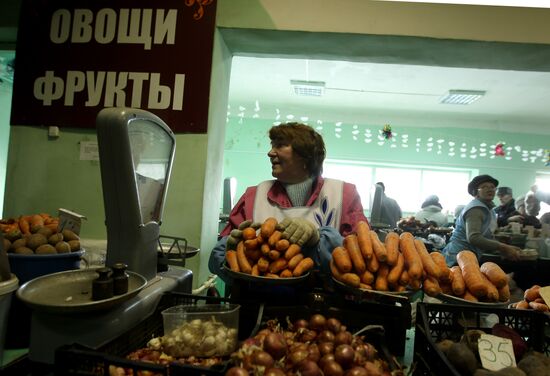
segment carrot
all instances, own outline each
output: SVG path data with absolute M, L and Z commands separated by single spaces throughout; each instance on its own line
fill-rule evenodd
M 343 247 L 339 246 L 334 249 L 332 253 L 332 258 L 335 262 L 335 264 L 342 273 L 346 273 L 351 271 L 352 269 L 352 264 L 351 259 L 347 250 Z
M 365 284 L 361 282 L 359 286 L 360 289 L 367 290 L 371 290 L 373 289 L 371 285 Z
M 292 271 L 287 268 L 287 269 L 282 270 L 279 274 L 280 277 L 283 278 L 289 278 L 293 277 Z
M 447 265 L 445 259 L 445 257 L 439 252 L 435 251 L 430 253 L 429 254 L 431 258 L 432 258 L 434 262 L 439 268 L 441 272 L 440 276 L 439 281 L 448 284 L 452 283 L 451 282 L 451 273 L 450 269 Z
M 245 254 L 248 259 L 253 261 L 256 262 L 262 257 L 262 254 L 260 250 L 258 249 L 249 249 L 251 250 L 245 248 Z
M 241 272 L 248 274 L 251 274 L 252 268 L 252 267 L 249 261 L 246 256 L 245 252 L 244 243 L 243 241 L 239 241 L 236 252 L 237 254 L 237 259 L 239 267 Z
M 261 257 L 257 262 L 258 268 L 261 273 L 265 273 L 268 269 L 270 262 L 267 258 L 263 257 Z
M 380 264 L 380 266 L 377 273 L 374 286 L 374 289 L 378 291 L 388 291 L 389 289 L 387 277 L 389 272 L 389 266 L 386 264 Z
M 252 239 L 244 240 L 244 245 L 245 249 L 249 250 L 253 250 L 258 248 L 259 244 L 257 238 Z
M 405 260 L 405 266 L 411 279 L 421 279 L 423 270 L 423 265 L 419 255 L 415 248 L 414 239 L 413 235 L 409 232 L 403 232 L 400 236 L 400 243 L 399 241 L 400 248 Z
M 370 259 L 366 260 L 366 264 L 367 270 L 371 272 L 371 273 L 375 273 L 378 271 L 380 264 L 376 256 L 373 251 L 372 257 Z
M 268 239 L 272 235 L 275 230 L 276 226 L 278 222 L 276 218 L 272 217 L 268 217 L 262 224 L 260 228 L 260 233 L 263 239 Z
M 464 280 L 462 274 L 462 272 L 459 266 L 455 265 L 456 266 L 451 267 L 452 282 L 451 283 L 453 294 L 453 295 L 458 296 L 462 296 L 464 293 L 466 288 Z
M 387 281 L 388 279 L 388 284 L 391 286 L 396 286 L 398 283 L 402 273 L 403 273 L 404 265 L 405 263 L 403 255 L 398 251 L 397 254 L 398 257 L 396 262 L 394 266 L 392 266 L 388 274 Z
M 468 250 L 463 250 L 457 254 L 457 262 L 460 267 L 465 284 L 468 290 L 477 298 L 486 296 L 489 290 L 488 281 L 480 270 L 477 256 L 472 252 Z
M 454 295 L 452 290 L 452 286 L 451 283 L 441 282 L 439 282 L 439 284 L 441 288 L 442 293 L 449 295 Z
M 399 236 L 396 232 L 390 231 L 392 232 L 387 233 L 385 238 L 384 243 L 387 253 L 387 258 L 386 263 L 391 266 L 396 265 L 398 261 L 399 245 Z
M 58 222 L 51 222 L 53 223 L 46 224 L 45 227 L 47 227 L 51 229 L 51 230 L 55 232 L 53 233 L 58 232 L 58 226 L 59 226 Z
M 237 260 L 237 256 L 236 251 L 230 250 L 226 252 L 226 259 L 229 266 L 232 271 L 236 272 L 240 272 L 239 264 L 238 264 Z
M 501 288 L 508 284 L 508 280 L 506 274 L 499 265 L 493 262 L 487 262 L 483 263 L 480 267 L 481 272 L 498 288 Z
M 306 257 L 298 263 L 298 265 L 293 269 L 292 273 L 294 277 L 298 277 L 302 275 L 310 270 L 314 267 L 314 262 L 312 258 Z
M 342 281 L 342 277 L 343 273 L 339 270 L 334 261 L 334 259 L 331 259 L 329 263 L 330 268 L 332 276 L 337 280 L 340 281 Z
M 430 256 L 428 252 L 424 242 L 418 239 L 415 239 L 414 242 L 415 247 L 421 259 L 424 270 L 428 275 L 432 276 L 437 279 L 439 279 L 441 275 L 441 271 L 439 267 L 435 264 L 434 260 Z
M 256 238 L 257 237 L 255 229 L 251 227 L 247 227 L 242 230 L 242 238 L 245 240 L 251 240 Z
M 295 244 L 291 244 L 286 250 L 284 254 L 285 259 L 288 260 L 292 259 L 295 256 L 301 252 L 301 248 L 299 245 Z
M 356 232 L 359 245 L 362 254 L 364 259 L 368 260 L 372 257 L 373 253 L 372 243 L 370 236 L 370 228 L 367 222 L 363 221 L 359 221 L 356 225 Z
M 276 242 L 275 247 L 276 250 L 282 252 L 283 252 L 288 249 L 290 244 L 288 240 L 284 239 L 280 239 L 280 240 Z
M 360 283 L 360 278 L 357 274 L 353 273 L 344 273 L 341 278 L 343 283 L 349 286 L 358 288 L 359 286 L 360 288 L 361 281 Z
M 360 276 L 361 283 L 372 286 L 373 282 L 375 281 L 375 277 L 374 274 L 367 270 L 362 274 Z
M 281 271 L 287 267 L 287 262 L 284 258 L 280 258 L 276 260 L 272 262 L 271 262 L 268 268 L 269 273 L 276 274 L 277 274 Z
M 421 280 L 419 279 L 411 279 L 409 283 L 409 287 L 413 290 L 416 291 L 420 290 L 421 286 Z
M 276 243 L 281 239 L 281 237 L 282 233 L 279 231 L 277 230 L 272 233 L 272 234 L 268 239 L 268 243 L 269 245 L 272 249 L 275 248 Z
M 363 273 L 366 269 L 366 265 L 361 252 L 356 234 L 350 234 L 345 237 L 343 241 L 343 245 L 347 250 L 354 268 L 358 275 Z
M 527 300 L 523 300 L 521 301 L 520 301 L 515 304 L 515 308 L 518 309 L 529 309 L 529 302 L 525 301 Z
M 264 243 L 260 245 L 260 251 L 261 251 L 263 255 L 268 255 L 271 249 L 269 245 L 270 244 Z
M 432 297 L 435 297 L 439 295 L 442 291 L 438 281 L 437 278 L 436 278 L 432 276 L 428 276 L 423 282 L 423 291 L 428 295 Z
M 409 285 L 410 281 L 410 277 L 407 270 L 403 270 L 398 282 L 400 286 L 405 286 Z
M 266 272 L 265 277 L 272 278 L 279 278 L 281 277 L 277 274 L 273 273 L 267 273 Z
M 529 302 L 529 301 L 533 301 L 541 297 L 540 294 L 540 290 L 541 286 L 539 285 L 534 285 L 526 290 L 525 289 L 524 295 L 524 299 Z
M 293 270 L 294 270 L 298 263 L 304 259 L 304 255 L 301 253 L 300 253 L 296 255 L 288 261 L 288 269 Z
M 543 303 L 539 303 L 532 301 L 528 303 L 530 308 L 537 311 L 548 312 L 549 310 L 549 306 Z
M 461 297 L 463 299 L 468 301 L 477 302 L 480 300 L 475 296 L 468 290 L 466 289 L 464 293 Z
M 379 262 L 386 262 L 387 258 L 387 253 L 386 249 L 384 245 L 380 240 L 377 233 L 371 229 L 370 234 L 371 241 L 373 248 L 373 253 L 377 258 Z
M 19 227 L 21 232 L 26 235 L 30 234 L 30 225 L 28 220 L 25 216 L 21 216 L 19 220 Z
M 281 253 L 279 251 L 275 250 L 270 250 L 268 254 L 268 258 L 272 260 L 276 260 L 280 258 Z
M 257 264 L 253 265 L 252 268 L 251 275 L 255 276 L 259 276 L 260 275 L 259 268 Z
M 498 289 L 498 301 L 501 302 L 506 302 L 510 300 L 510 295 L 511 297 L 509 286 L 508 284 L 507 284 L 502 287 Z

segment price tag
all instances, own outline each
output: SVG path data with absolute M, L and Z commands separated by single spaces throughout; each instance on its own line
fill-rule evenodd
M 482 334 L 478 341 L 478 349 L 483 368 L 493 371 L 497 371 L 503 368 L 511 366 L 516 366 L 515 356 L 514 355 L 512 341 L 509 339 L 487 334 Z
M 547 286 L 540 288 L 539 293 L 543 299 L 546 304 L 549 305 L 550 303 L 550 286 Z

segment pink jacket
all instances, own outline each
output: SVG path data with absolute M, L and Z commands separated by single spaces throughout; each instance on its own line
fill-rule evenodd
M 356 189 L 355 185 L 345 182 L 343 187 L 342 210 L 339 232 L 343 237 L 355 231 L 357 222 L 361 220 L 369 222 L 364 215 L 360 197 Z M 226 236 L 242 222 L 253 217 L 253 209 L 257 186 L 252 187 L 248 187 L 230 213 L 229 220 L 226 226 L 219 235 Z M 267 199 L 271 202 L 281 207 L 288 208 L 293 206 L 283 185 L 277 180 L 268 193 Z M 306 205 L 311 206 L 313 202 L 317 199 L 324 182 L 323 177 L 318 177 L 316 183 L 315 188 Z

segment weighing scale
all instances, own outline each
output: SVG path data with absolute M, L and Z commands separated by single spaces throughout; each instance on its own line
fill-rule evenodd
M 175 136 L 168 126 L 158 117 L 144 110 L 125 108 L 107 108 L 99 112 L 96 122 L 107 233 L 106 267 L 121 262 L 128 264 L 128 270 L 143 277 L 144 284 L 136 295 L 108 305 L 109 309 L 100 309 L 93 303 L 88 311 L 85 306 L 78 306 L 76 310 L 67 310 L 65 300 L 70 297 L 59 296 L 60 304 L 49 304 L 47 309 L 31 305 L 33 309 L 31 323 L 29 358 L 32 362 L 54 364 L 56 350 L 60 345 L 77 343 L 94 348 L 126 332 L 154 312 L 163 292 L 173 291 L 190 293 L 192 286 L 192 271 L 181 268 L 170 268 L 166 271 L 157 274 L 157 256 L 162 216 L 175 150 Z M 49 279 L 57 277 L 51 274 Z

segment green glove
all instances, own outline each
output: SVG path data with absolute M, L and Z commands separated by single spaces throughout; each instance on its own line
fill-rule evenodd
M 286 218 L 279 224 L 282 231 L 282 238 L 288 239 L 290 243 L 295 243 L 301 246 L 311 246 L 316 245 L 319 241 L 319 232 L 317 227 L 310 221 L 302 218 Z
M 246 220 L 239 225 L 237 229 L 233 229 L 227 239 L 226 246 L 226 250 L 235 250 L 237 245 L 242 239 L 242 230 L 248 227 L 251 227 L 257 230 L 262 224 L 257 222 L 253 222 L 250 220 Z

